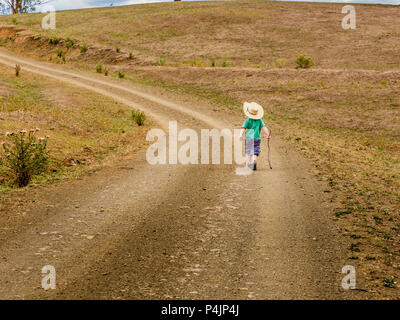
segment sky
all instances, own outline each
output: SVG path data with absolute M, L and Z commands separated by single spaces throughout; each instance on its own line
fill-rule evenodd
M 399 5 L 400 5 L 400 0 L 281 0 L 284 1 L 293 1 L 312 2 L 324 2 L 343 3 L 360 3 L 379 4 L 389 4 L 394 5 L 392 4 Z
M 75 9 L 84 8 L 99 7 L 110 6 L 111 4 L 116 5 L 124 5 L 144 3 L 173 1 L 171 0 L 53 0 L 50 4 L 54 6 L 56 10 Z M 370 3 L 393 4 L 400 4 L 400 0 L 310 0 L 317 2 L 327 2 L 350 3 Z M 306 1 L 304 0 L 289 0 L 292 1 Z M 40 11 L 40 9 L 36 11 Z
M 158 2 L 169 1 L 167 0 L 54 0 L 49 3 L 57 9 L 55 10 L 78 9 L 82 8 L 103 7 L 110 6 L 111 4 L 116 5 L 124 5 L 144 3 Z

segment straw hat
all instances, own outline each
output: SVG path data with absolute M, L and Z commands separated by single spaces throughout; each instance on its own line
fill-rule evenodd
M 264 112 L 263 107 L 258 104 L 254 102 L 248 103 L 249 102 L 244 102 L 243 109 L 244 112 L 247 117 L 255 120 L 262 119 Z

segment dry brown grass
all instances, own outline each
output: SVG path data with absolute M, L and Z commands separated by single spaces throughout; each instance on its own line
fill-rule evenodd
M 267 1 L 237 1 L 232 2 L 187 2 L 163 3 L 83 10 L 65 11 L 57 13 L 57 30 L 45 32 L 48 37 L 75 38 L 89 46 L 87 56 L 92 58 L 90 46 L 104 46 L 111 50 L 120 47 L 122 52 L 118 59 L 128 56 L 128 52 L 133 52 L 137 63 L 157 64 L 160 57 L 164 57 L 167 65 L 193 65 L 193 59 L 197 61 L 194 65 L 210 65 L 213 58 L 220 67 L 225 59 L 230 66 L 273 66 L 277 59 L 286 59 L 289 66 L 294 66 L 294 61 L 297 56 L 304 53 L 312 57 L 317 68 L 362 69 L 389 70 L 400 66 L 400 48 L 399 43 L 400 29 L 399 8 L 395 6 L 355 5 L 357 12 L 357 30 L 342 30 L 341 21 L 344 16 L 341 12 L 342 4 L 277 2 Z M 44 34 L 40 29 L 42 14 L 18 16 L 18 27 L 26 27 L 38 34 Z M 0 19 L 0 24 L 11 24 L 11 18 L 3 15 Z M 112 52 L 103 52 L 106 56 Z
M 285 139 L 315 163 L 315 175 L 328 182 L 329 188 L 325 191 L 331 194 L 336 209 L 331 214 L 342 227 L 344 234 L 352 239 L 353 245 L 349 248 L 348 256 L 367 280 L 365 289 L 377 293 L 377 297 L 395 297 L 399 290 L 383 287 L 383 278 L 398 279 L 400 275 L 400 253 L 398 245 L 400 240 L 400 101 L 400 72 L 341 71 L 297 70 L 282 69 L 267 70 L 187 69 L 154 70 L 146 69 L 131 71 L 133 81 L 161 86 L 170 90 L 198 96 L 220 108 L 241 114 L 241 101 L 257 101 L 265 107 L 265 120 L 277 135 Z
M 130 108 L 112 100 L 81 89 L 45 79 L 39 76 L 22 72 L 21 76 L 16 79 L 13 68 L 0 67 L 0 135 L 4 136 L 5 132 L 39 127 L 41 136 L 50 135 L 49 146 L 52 157 L 52 162 L 49 172 L 42 177 L 37 178 L 35 182 L 44 181 L 53 181 L 61 178 L 79 174 L 95 168 L 104 163 L 111 156 L 117 154 L 120 159 L 138 150 L 145 143 L 145 136 L 148 126 L 138 127 L 132 118 Z M 2 189 L 7 188 L 7 180 L 0 167 L 0 177 L 3 184 Z
M 200 97 L 216 107 L 240 113 L 242 102 L 252 100 L 260 103 L 266 108 L 266 120 L 276 135 L 283 137 L 294 147 L 301 151 L 315 163 L 315 174 L 328 182 L 328 190 L 336 207 L 332 215 L 352 243 L 348 251 L 349 257 L 366 280 L 365 289 L 376 294 L 378 298 L 399 297 L 399 285 L 394 289 L 384 287 L 383 279 L 400 279 L 400 253 L 398 245 L 400 240 L 400 47 L 400 29 L 399 8 L 394 6 L 357 5 L 357 29 L 345 31 L 341 27 L 341 4 L 291 3 L 260 1 L 239 1 L 235 2 L 179 2 L 63 12 L 59 13 L 57 35 L 63 38 L 71 36 L 98 49 L 89 49 L 85 59 L 71 53 L 71 63 L 86 64 L 93 73 L 97 63 L 115 64 L 114 70 L 121 68 L 130 80 Z M 6 44 L 28 54 L 41 55 L 48 59 L 55 49 L 33 41 L 31 37 L 28 42 Z M 303 53 L 312 57 L 316 65 L 310 70 L 295 70 L 294 58 Z M 20 23 L 37 33 L 41 15 L 26 15 L 19 18 Z M 132 52 L 135 57 L 134 61 L 125 62 L 124 52 Z M 116 45 L 122 48 L 122 57 L 114 54 Z M 163 65 L 163 67 L 136 67 L 140 65 Z M 229 68 L 220 68 L 225 60 Z M 7 17 L 1 17 L 0 21 L 9 22 Z M 216 68 L 205 68 L 210 66 L 214 60 Z

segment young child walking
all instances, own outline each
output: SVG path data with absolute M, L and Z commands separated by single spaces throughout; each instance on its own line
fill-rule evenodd
M 260 145 L 261 143 L 261 138 L 260 133 L 262 129 L 266 135 L 267 139 L 271 138 L 269 129 L 265 125 L 262 119 L 264 112 L 263 108 L 255 102 L 249 103 L 245 102 L 243 106 L 243 110 L 247 118 L 242 125 L 242 129 L 240 133 L 240 139 L 243 140 L 243 135 L 245 132 L 245 152 L 248 158 L 248 167 L 253 170 L 257 170 L 257 159 L 261 151 Z

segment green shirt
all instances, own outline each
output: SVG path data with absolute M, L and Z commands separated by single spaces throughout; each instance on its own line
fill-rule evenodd
M 261 139 L 260 134 L 261 128 L 265 126 L 264 122 L 261 119 L 257 120 L 252 119 L 248 118 L 249 119 L 246 119 L 242 126 L 242 128 L 246 129 L 245 139 Z

